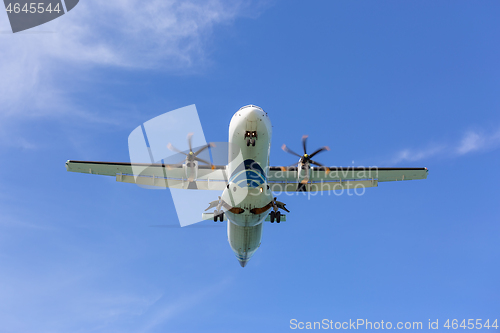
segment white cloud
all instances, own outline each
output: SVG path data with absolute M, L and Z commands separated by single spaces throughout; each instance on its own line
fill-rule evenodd
M 57 19 L 36 28 L 15 34 L 9 33 L 10 27 L 6 13 L 0 14 L 0 74 L 0 124 L 7 128 L 6 121 L 17 121 L 49 116 L 76 116 L 92 121 L 100 121 L 100 117 L 79 108 L 71 99 L 71 89 L 82 88 L 75 85 L 84 82 L 88 71 L 96 68 L 107 67 L 134 69 L 151 69 L 179 73 L 193 72 L 205 65 L 209 59 L 206 54 L 210 47 L 210 37 L 215 26 L 229 24 L 235 19 L 252 11 L 246 0 L 230 1 L 209 0 L 205 1 L 189 0 L 153 0 L 149 1 L 129 0 L 83 0 L 70 12 Z
M 390 161 L 391 164 L 399 164 L 407 162 L 411 162 L 422 161 L 436 156 L 451 157 L 461 156 L 475 152 L 491 150 L 500 147 L 500 129 L 495 132 L 487 134 L 482 131 L 468 131 L 457 143 L 451 144 L 433 144 L 424 149 L 404 149 L 395 154 L 395 155 Z
M 480 133 L 472 131 L 468 132 L 463 138 L 461 142 L 456 149 L 457 155 L 462 155 L 477 151 L 488 150 L 496 148 L 500 145 L 500 129 L 498 131 L 492 134 L 488 134 Z
M 215 25 L 230 22 L 236 17 L 243 6 L 241 1 L 223 2 L 217 0 L 201 1 L 156 0 L 146 2 L 134 0 L 112 0 L 104 1 L 88 0 L 78 5 L 73 12 L 69 13 L 66 20 L 56 20 L 53 29 L 59 32 L 52 35 L 51 48 L 46 52 L 55 58 L 86 63 L 144 68 L 161 67 L 169 69 L 187 68 L 194 65 L 196 61 L 203 61 L 203 55 L 206 44 L 203 40 L 210 35 L 212 29 Z
M 397 153 L 395 157 L 391 160 L 390 164 L 394 165 L 406 162 L 413 162 L 423 160 L 430 157 L 434 156 L 444 150 L 445 146 L 441 145 L 435 145 L 429 147 L 425 149 L 417 150 L 409 149 L 405 149 Z

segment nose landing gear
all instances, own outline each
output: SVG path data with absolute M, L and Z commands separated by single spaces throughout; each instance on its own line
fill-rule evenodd
M 257 137 L 257 131 L 246 131 L 245 134 L 244 139 L 245 137 L 247 146 L 255 146 L 255 144 Z

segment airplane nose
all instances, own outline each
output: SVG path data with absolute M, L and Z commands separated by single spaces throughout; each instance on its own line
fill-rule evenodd
M 256 121 L 260 115 L 261 113 L 262 112 L 256 109 L 251 109 L 247 112 L 246 116 L 247 120 L 252 121 Z
M 249 260 L 239 260 L 239 262 L 241 266 L 241 267 L 245 267 L 248 261 Z

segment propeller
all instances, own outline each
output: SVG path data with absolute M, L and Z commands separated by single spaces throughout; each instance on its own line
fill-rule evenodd
M 308 136 L 304 135 L 302 138 L 302 143 L 304 154 L 300 155 L 295 152 L 289 148 L 284 144 L 282 148 L 284 151 L 300 158 L 297 164 L 301 164 L 304 165 L 309 164 L 313 164 L 318 166 L 323 167 L 324 165 L 320 163 L 313 160 L 312 159 L 314 156 L 321 152 L 326 150 L 330 150 L 331 149 L 327 146 L 322 147 L 310 154 L 307 154 L 307 151 L 306 144 Z
M 211 147 L 215 147 L 215 144 L 211 143 L 208 143 L 208 144 L 201 147 L 195 152 L 193 152 L 192 147 L 192 141 L 193 133 L 189 133 L 187 137 L 189 148 L 189 153 L 186 153 L 176 148 L 170 143 L 166 147 L 171 150 L 182 154 L 186 156 L 186 161 L 189 162 L 198 161 L 208 165 L 212 165 L 210 162 L 205 160 L 198 157 L 197 156 L 202 152 L 208 148 Z

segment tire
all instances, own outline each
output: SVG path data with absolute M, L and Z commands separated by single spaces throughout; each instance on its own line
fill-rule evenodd
M 271 211 L 270 216 L 270 222 L 273 223 L 274 223 L 275 217 L 275 212 L 273 211 Z
M 252 139 L 251 142 L 252 146 L 255 146 L 256 141 L 254 140 L 256 139 Z
M 282 214 L 278 211 L 276 214 L 276 222 L 279 223 L 280 223 L 281 215 Z
M 247 141 L 246 145 L 249 146 L 250 146 L 250 139 L 247 139 Z
M 218 212 L 219 214 L 218 210 L 215 210 L 214 213 L 214 217 L 213 218 L 214 222 L 217 222 L 218 216 Z
M 224 220 L 224 212 L 221 212 L 219 216 L 220 223 L 221 222 L 225 221 Z

